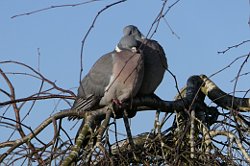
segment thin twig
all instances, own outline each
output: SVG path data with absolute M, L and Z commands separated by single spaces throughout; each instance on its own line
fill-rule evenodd
M 99 11 L 93 20 L 89 28 L 83 38 L 81 42 L 80 58 L 80 77 L 79 81 L 81 85 L 82 76 L 83 68 L 83 51 L 87 38 L 89 35 L 91 31 L 94 27 L 95 23 L 99 17 L 101 13 L 102 13 L 111 7 L 124 2 L 128 0 L 121 0 L 116 2 L 115 2 L 106 6 Z
M 236 48 L 248 42 L 250 42 L 250 40 L 245 40 L 241 42 L 241 43 L 233 45 L 234 46 L 230 46 L 226 49 L 222 51 L 218 51 L 217 53 L 220 54 L 224 54 L 228 51 L 233 48 Z
M 40 9 L 29 12 L 24 13 L 15 15 L 10 18 L 13 19 L 18 17 L 31 15 L 37 13 L 38 13 L 49 10 L 57 8 L 72 7 L 74 7 L 82 5 L 93 2 L 98 1 L 102 1 L 100 0 L 88 0 L 90 1 L 80 3 L 72 4 L 56 5 L 54 5 Z

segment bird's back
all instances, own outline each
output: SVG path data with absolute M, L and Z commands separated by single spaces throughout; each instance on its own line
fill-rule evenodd
M 140 89 L 139 94 L 144 95 L 146 95 L 153 94 L 161 82 L 164 76 L 165 71 L 168 67 L 167 61 L 164 50 L 158 42 L 154 40 L 144 39 L 142 42 L 143 44 L 141 48 L 143 52 L 144 56 L 144 80 Z

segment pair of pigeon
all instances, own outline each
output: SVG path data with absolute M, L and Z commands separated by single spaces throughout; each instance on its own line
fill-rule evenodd
M 78 94 L 72 108 L 78 111 L 87 111 L 106 106 L 113 102 L 120 104 L 127 100 L 136 96 L 149 95 L 153 95 L 156 89 L 163 79 L 164 73 L 168 66 L 164 51 L 157 41 L 148 39 L 145 38 L 136 26 L 132 25 L 128 25 L 123 30 L 124 35 L 119 42 L 114 51 L 106 54 L 101 57 L 97 61 L 92 67 L 87 75 L 83 79 L 78 90 Z

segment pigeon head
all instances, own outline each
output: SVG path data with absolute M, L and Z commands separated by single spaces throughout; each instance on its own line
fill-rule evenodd
M 132 36 L 127 35 L 122 37 L 117 45 L 115 50 L 118 52 L 121 52 L 123 50 L 129 50 L 133 52 L 137 52 L 138 49 L 140 45 L 140 42 L 136 40 L 135 36 L 132 35 Z
M 123 32 L 124 36 L 134 36 L 136 40 L 139 40 L 140 41 L 145 38 L 144 36 L 139 30 L 136 26 L 132 25 L 127 25 L 129 26 L 124 27 Z

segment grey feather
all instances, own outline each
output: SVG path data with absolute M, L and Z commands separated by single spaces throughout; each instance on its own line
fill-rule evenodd
M 109 83 L 110 77 L 112 74 L 112 52 L 109 53 L 104 55 L 99 59 L 97 61 L 92 67 L 89 72 L 83 79 L 78 89 L 78 92 L 77 97 L 71 109 L 75 109 L 77 111 L 87 111 L 99 107 L 98 103 L 99 103 L 105 92 L 105 88 Z M 74 119 L 76 119 L 73 117 L 69 117 L 69 120 Z
M 164 49 L 162 47 L 157 41 L 145 38 L 136 26 L 132 25 L 127 25 L 129 26 L 124 27 L 123 32 L 125 36 L 130 35 L 128 36 L 132 36 L 141 43 L 141 46 L 139 47 L 142 51 L 144 56 L 144 76 L 143 81 L 141 87 L 139 91 L 139 95 L 149 95 L 153 94 L 161 82 L 163 78 L 166 69 L 168 68 L 167 59 L 165 55 Z
M 84 78 L 79 86 L 77 98 L 73 105 L 72 109 L 74 109 L 77 111 L 87 111 L 102 107 L 107 105 L 114 100 L 118 100 L 122 102 L 130 97 L 134 97 L 138 92 L 142 82 L 143 74 L 143 57 L 138 51 L 137 53 L 138 44 L 137 40 L 130 36 L 124 36 L 120 41 L 117 46 L 120 50 L 119 51 L 115 50 L 101 57 L 93 66 L 89 72 Z M 134 53 L 134 47 L 137 50 Z M 72 116 L 68 119 L 74 119 Z
M 146 38 L 144 36 L 139 30 L 136 26 L 132 25 L 127 25 L 129 26 L 124 27 L 123 32 L 124 36 L 134 36 L 136 40 L 138 40 L 141 41 L 139 40 Z
M 116 50 L 116 51 L 120 52 L 118 51 L 127 50 L 136 51 L 138 50 L 133 50 L 139 48 L 140 44 L 140 42 L 136 40 L 134 36 L 123 36 L 120 40 L 117 46 Z M 117 50 L 118 47 L 119 50 Z

